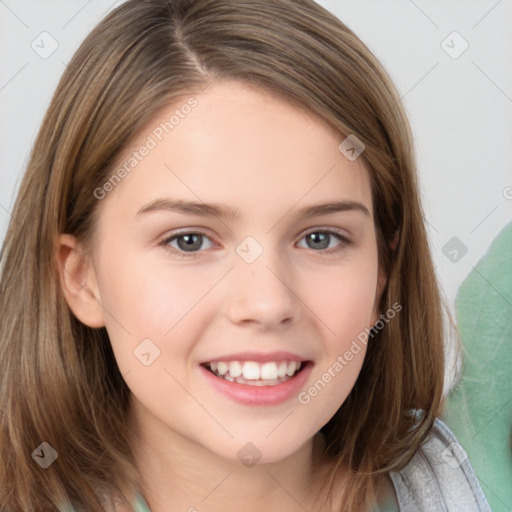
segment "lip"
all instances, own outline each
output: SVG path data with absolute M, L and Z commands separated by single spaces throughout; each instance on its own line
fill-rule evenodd
M 224 355 L 203 361 L 202 364 L 221 361 L 225 362 L 236 361 L 252 361 L 260 363 L 279 361 L 288 361 L 305 362 L 309 360 L 299 356 L 290 352 L 282 351 L 277 351 L 269 353 L 265 353 L 246 351 L 248 352 L 241 352 Z
M 238 403 L 246 405 L 258 406 L 277 405 L 296 397 L 307 380 L 311 372 L 314 365 L 313 361 L 307 361 L 306 363 L 297 374 L 287 381 L 271 386 L 252 386 L 228 381 L 216 376 L 202 365 L 199 365 L 200 374 L 206 379 L 207 384 L 219 392 Z M 256 360 L 241 358 L 239 353 L 236 358 L 231 360 Z M 272 361 L 277 359 L 270 358 L 265 360 Z M 266 362 L 259 358 L 258 362 Z M 271 355 L 275 358 L 277 353 Z M 300 359 L 291 359 L 296 360 L 305 361 Z M 226 359 L 220 359 L 219 360 L 226 361 Z

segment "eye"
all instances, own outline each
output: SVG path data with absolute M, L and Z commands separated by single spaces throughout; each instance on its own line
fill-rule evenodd
M 203 244 L 205 240 L 212 241 L 207 235 L 201 232 L 183 232 L 173 234 L 162 241 L 161 244 L 165 246 L 174 254 L 183 257 L 195 256 L 198 251 L 202 248 L 204 249 Z M 211 248 L 211 244 L 210 246 L 205 249 Z M 171 244 L 176 243 L 176 246 Z
M 339 252 L 352 242 L 338 230 L 328 229 L 317 229 L 312 230 L 305 234 L 301 240 L 305 239 L 307 244 L 307 248 L 319 249 L 323 253 L 329 254 Z M 334 240 L 338 240 L 338 244 L 333 247 L 330 242 Z
M 160 245 L 164 246 L 174 255 L 180 258 L 187 257 L 194 257 L 198 256 L 202 249 L 210 249 L 213 245 L 212 239 L 204 233 L 199 231 L 186 231 L 188 232 L 174 233 L 163 240 Z M 306 248 L 315 249 L 315 252 L 320 252 L 324 254 L 336 253 L 342 250 L 347 246 L 351 244 L 351 240 L 344 236 L 341 231 L 330 229 L 321 229 L 317 228 L 306 233 L 301 240 L 306 240 Z M 331 241 L 339 241 L 336 245 L 332 246 Z M 204 245 L 205 240 L 209 242 L 205 248 Z

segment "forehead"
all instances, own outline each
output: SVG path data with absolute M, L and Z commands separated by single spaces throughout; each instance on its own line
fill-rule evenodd
M 225 203 L 248 215 L 264 210 L 275 216 L 295 205 L 303 206 L 318 200 L 356 200 L 364 203 L 371 213 L 371 195 L 367 170 L 361 157 L 352 162 L 337 148 L 346 136 L 338 132 L 319 117 L 268 92 L 240 82 L 232 81 L 216 81 L 198 94 L 189 94 L 159 112 L 131 142 L 114 166 L 113 173 L 122 168 L 126 171 L 102 204 L 131 215 L 144 203 L 166 196 L 188 200 Z

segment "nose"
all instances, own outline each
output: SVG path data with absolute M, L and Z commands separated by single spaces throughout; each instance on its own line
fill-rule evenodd
M 251 264 L 236 256 L 235 266 L 229 276 L 226 296 L 227 314 L 231 322 L 235 324 L 253 324 L 264 330 L 276 329 L 282 326 L 298 322 L 302 313 L 302 303 L 294 287 L 293 273 L 289 265 L 281 257 L 277 256 L 277 251 L 272 251 L 268 248 Z

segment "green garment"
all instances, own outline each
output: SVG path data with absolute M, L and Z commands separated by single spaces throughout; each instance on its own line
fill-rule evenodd
M 136 502 L 134 506 L 134 511 L 137 512 L 151 512 L 151 511 L 145 499 L 142 494 L 138 493 L 137 494 Z
M 512 510 L 512 448 L 511 444 L 512 418 L 512 223 L 509 223 L 493 241 L 488 251 L 475 266 L 460 287 L 456 299 L 457 322 L 464 349 L 463 354 L 464 362 L 462 379 L 449 397 L 442 417 L 465 449 L 493 512 L 508 512 Z

